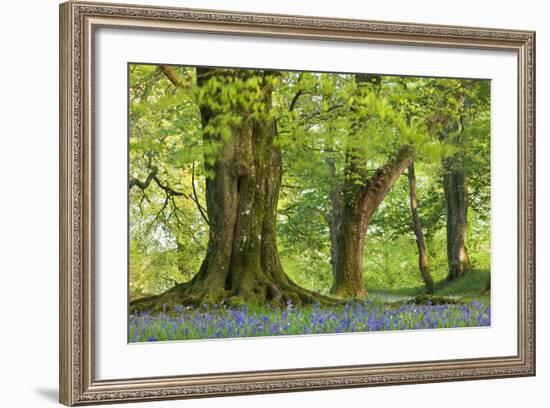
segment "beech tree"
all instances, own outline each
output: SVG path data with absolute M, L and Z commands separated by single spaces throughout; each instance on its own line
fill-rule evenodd
M 465 163 L 465 156 L 460 139 L 461 130 L 455 130 L 457 136 L 453 137 L 453 141 L 460 150 L 456 153 L 444 160 L 443 171 L 443 183 L 445 195 L 446 220 L 447 242 L 447 253 L 449 273 L 446 280 L 453 280 L 469 270 L 471 266 L 466 243 L 467 220 L 468 206 L 468 194 L 467 171 Z M 443 138 L 448 138 L 448 135 L 444 135 Z M 462 124 L 458 126 L 462 129 Z
M 431 131 L 439 134 L 440 140 L 453 148 L 453 153 L 443 158 L 442 165 L 446 218 L 447 254 L 448 270 L 447 281 L 453 280 L 472 268 L 468 254 L 466 234 L 467 234 L 468 212 L 468 184 L 467 163 L 468 163 L 465 140 L 468 134 L 465 130 L 467 121 L 471 119 L 474 112 L 469 109 L 471 105 L 470 98 L 476 98 L 484 91 L 475 85 L 474 81 L 463 81 L 457 85 L 452 83 L 442 87 L 439 92 L 442 96 L 430 120 Z M 479 100 L 482 106 L 483 102 Z
M 397 179 L 413 160 L 417 145 L 422 143 L 425 139 L 416 127 L 405 122 L 405 117 L 400 110 L 403 106 L 393 107 L 388 97 L 396 85 L 395 80 L 386 80 L 387 84 L 383 84 L 380 76 L 358 74 L 341 77 L 321 76 L 317 79 L 317 90 L 322 96 L 317 100 L 304 97 L 303 85 L 310 87 L 315 80 L 308 82 L 302 75 L 296 85 L 298 98 L 293 98 L 292 109 L 298 107 L 299 115 L 308 128 L 313 128 L 316 140 L 322 140 L 320 147 L 316 149 L 309 146 L 306 150 L 322 151 L 328 178 L 330 203 L 324 213 L 330 233 L 332 274 L 333 278 L 331 294 L 345 298 L 364 298 L 367 294 L 363 280 L 363 261 L 365 254 L 365 236 L 372 217 Z M 314 143 L 307 131 L 302 137 Z
M 277 82 L 276 74 L 266 71 L 198 68 L 196 72 L 199 108 L 201 121 L 206 179 L 205 191 L 209 228 L 209 238 L 205 257 L 196 275 L 189 281 L 175 286 L 161 295 L 133 303 L 136 308 L 159 308 L 164 303 L 195 304 L 226 303 L 235 305 L 247 302 L 258 303 L 285 304 L 289 301 L 299 304 L 330 300 L 296 285 L 284 272 L 278 254 L 276 238 L 276 219 L 278 198 L 282 174 L 281 148 L 274 143 L 277 137 L 277 128 L 272 111 L 272 99 L 273 85 Z M 170 67 L 161 67 L 163 72 L 176 87 L 184 83 Z
M 333 260 L 334 280 L 331 293 L 341 297 L 363 297 L 367 295 L 363 280 L 363 259 L 365 247 L 365 235 L 371 218 L 396 180 L 412 161 L 414 156 L 414 148 L 409 145 L 404 145 L 397 152 L 385 165 L 376 169 L 373 175 L 369 175 L 364 169 L 364 163 L 359 163 L 353 152 L 348 152 L 345 179 L 341 192 L 339 209 L 335 211 L 336 225 L 334 258 Z
M 469 180 L 476 172 L 481 171 L 487 172 L 490 167 L 487 140 L 483 135 L 489 135 L 489 128 L 480 128 L 480 118 L 488 114 L 489 92 L 488 84 L 471 81 L 465 81 L 460 88 L 453 89 L 455 111 L 442 120 L 445 125 L 440 131 L 440 138 L 455 148 L 455 153 L 443 159 L 443 182 L 445 197 L 448 265 L 449 271 L 447 280 L 452 281 L 473 268 L 468 253 L 467 240 L 468 213 L 470 206 Z M 478 183 L 476 179 L 476 197 L 478 193 Z M 484 120 L 486 126 L 490 121 Z M 479 166 L 480 160 L 484 164 Z

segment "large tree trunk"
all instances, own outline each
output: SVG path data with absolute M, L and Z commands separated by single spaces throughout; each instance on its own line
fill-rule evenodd
M 334 190 L 331 195 L 331 210 L 327 219 L 329 226 L 331 242 L 331 260 L 333 275 L 333 281 L 331 293 L 339 297 L 348 298 L 365 298 L 367 294 L 363 280 L 363 261 L 366 231 L 374 213 L 399 176 L 413 160 L 414 150 L 412 146 L 404 145 L 398 151 L 385 165 L 377 169 L 371 177 L 365 166 L 365 153 L 357 146 L 348 148 L 346 152 L 346 160 L 344 172 L 344 182 L 340 189 Z M 382 77 L 375 75 L 357 74 L 354 79 L 358 83 L 369 83 L 373 86 L 380 86 Z M 335 173 L 334 165 L 329 164 L 329 172 L 333 177 Z
M 443 181 L 446 209 L 446 222 L 448 273 L 447 280 L 453 280 L 460 276 L 471 268 L 466 245 L 467 212 L 468 206 L 468 199 L 467 178 L 463 155 L 459 153 L 445 160 Z
M 418 257 L 419 269 L 427 291 L 430 295 L 434 293 L 434 283 L 430 271 L 427 251 L 418 211 L 416 181 L 414 162 L 411 162 L 408 169 L 409 193 L 413 230 L 415 234 L 418 251 Z
M 191 281 L 177 286 L 156 298 L 153 302 L 135 303 L 135 307 L 141 309 L 159 309 L 161 304 L 212 304 L 224 302 L 234 306 L 245 302 L 282 305 L 289 301 L 298 304 L 330 300 L 298 286 L 289 279 L 282 269 L 276 245 L 276 211 L 282 173 L 281 149 L 273 143 L 277 133 L 275 121 L 270 114 L 271 104 L 271 87 L 268 73 L 234 70 L 197 69 L 198 83 L 202 90 L 200 109 L 205 149 L 206 191 L 206 201 L 210 227 L 209 240 L 206 254 L 199 271 Z M 227 86 L 236 86 L 240 98 L 225 100 L 221 94 Z M 255 86 L 248 88 L 246 83 L 253 75 L 259 80 L 259 92 Z M 229 125 L 231 133 L 221 130 Z M 217 82 L 223 86 L 213 86 Z
M 334 278 L 331 293 L 340 297 L 351 298 L 364 298 L 367 294 L 363 280 L 363 261 L 365 236 L 370 220 L 388 192 L 399 176 L 409 165 L 412 161 L 414 156 L 414 148 L 405 144 L 386 165 L 377 169 L 373 176 L 368 177 L 363 161 L 354 152 L 348 151 L 346 162 L 346 171 L 344 183 L 339 201 L 339 210 L 334 212 L 334 216 L 338 218 L 335 239 L 331 241 L 336 245 L 333 255 L 333 272 Z

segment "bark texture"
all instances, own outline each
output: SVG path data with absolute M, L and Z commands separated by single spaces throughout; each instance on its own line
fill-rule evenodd
M 408 170 L 409 190 L 410 204 L 412 219 L 412 225 L 415 236 L 418 249 L 418 256 L 419 270 L 427 291 L 430 295 L 434 293 L 434 282 L 430 272 L 427 250 L 423 233 L 420 218 L 418 212 L 416 181 L 414 162 L 410 163 Z
M 471 266 L 467 251 L 466 240 L 468 197 L 467 175 L 464 148 L 463 131 L 467 121 L 467 115 L 462 111 L 464 107 L 470 105 L 465 93 L 461 91 L 457 96 L 459 111 L 454 115 L 436 115 L 430 126 L 432 132 L 438 123 L 441 129 L 446 129 L 440 133 L 440 139 L 455 146 L 459 151 L 443 161 L 443 182 L 446 211 L 446 226 L 448 271 L 447 280 L 452 281 L 469 270 Z
M 471 266 L 467 251 L 466 240 L 468 197 L 467 178 L 463 155 L 459 153 L 446 160 L 444 164 L 444 172 L 443 181 L 446 210 L 446 227 L 447 245 L 448 273 L 447 280 L 453 280 L 469 270 Z
M 400 148 L 387 164 L 377 169 L 373 175 L 369 177 L 363 162 L 354 152 L 348 151 L 346 162 L 346 171 L 344 183 L 338 202 L 339 208 L 333 212 L 335 234 L 332 242 L 335 246 L 332 253 L 333 273 L 334 278 L 331 293 L 339 297 L 348 298 L 364 298 L 367 294 L 363 280 L 363 259 L 365 243 L 365 235 L 370 221 L 373 215 L 396 180 L 412 161 L 414 156 L 414 150 L 409 144 Z
M 206 192 L 206 201 L 210 230 L 206 255 L 198 272 L 189 282 L 178 285 L 159 296 L 134 302 L 133 309 L 161 309 L 163 304 L 208 304 L 225 303 L 236 305 L 246 302 L 281 305 L 289 301 L 298 304 L 317 302 L 332 302 L 329 298 L 316 294 L 298 286 L 284 273 L 278 254 L 276 242 L 276 210 L 282 174 L 281 150 L 274 143 L 277 133 L 275 120 L 269 113 L 271 106 L 271 87 L 268 78 L 269 74 L 242 70 L 220 71 L 213 69 L 197 69 L 198 84 L 204 91 L 200 110 L 205 148 Z M 207 82 L 213 79 L 219 83 L 246 81 L 252 74 L 260 78 L 259 87 L 239 88 L 239 97 L 230 107 L 216 102 L 221 100 L 224 87 L 206 86 Z M 219 130 L 230 122 L 230 135 Z
M 397 179 L 412 161 L 415 153 L 413 147 L 409 145 L 403 145 L 385 165 L 375 170 L 374 174 L 370 173 L 366 167 L 365 152 L 359 147 L 347 147 L 343 186 L 331 192 L 331 210 L 327 218 L 331 241 L 331 260 L 333 276 L 332 294 L 342 298 L 365 298 L 367 294 L 363 280 L 363 261 L 366 231 L 374 213 L 381 203 L 386 195 Z M 355 74 L 356 83 L 368 83 L 379 90 L 381 83 L 381 77 L 376 75 Z M 334 164 L 328 162 L 329 173 L 334 180 L 335 171 Z

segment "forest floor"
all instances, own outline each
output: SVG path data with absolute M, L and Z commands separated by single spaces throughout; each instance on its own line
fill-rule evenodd
M 424 287 L 385 289 L 370 288 L 368 300 L 347 302 L 334 306 L 322 306 L 318 304 L 306 306 L 298 306 L 288 303 L 285 307 L 277 308 L 261 305 L 245 305 L 235 308 L 230 308 L 223 305 L 196 307 L 174 305 L 163 312 L 153 315 L 147 312 L 130 314 L 129 325 L 129 342 L 185 340 L 288 335 L 427 329 L 489 326 L 491 322 L 490 294 L 484 294 L 489 278 L 489 271 L 478 270 L 467 274 L 452 282 L 438 281 L 434 295 L 426 296 Z
M 436 280 L 434 297 L 442 297 L 464 301 L 478 301 L 484 303 L 490 303 L 490 294 L 486 292 L 487 286 L 490 279 L 490 271 L 485 269 L 479 269 L 468 272 L 454 281 L 448 282 L 444 279 Z M 371 287 L 367 289 L 371 299 L 376 299 L 385 302 L 394 302 L 409 301 L 419 296 L 423 296 L 426 292 L 425 285 L 415 285 L 417 286 L 391 288 L 391 289 Z

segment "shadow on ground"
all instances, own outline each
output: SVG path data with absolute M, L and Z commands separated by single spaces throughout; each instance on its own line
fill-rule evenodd
M 40 389 L 35 389 L 35 393 L 40 396 L 49 401 L 56 402 L 58 402 L 59 398 L 59 396 L 58 389 L 46 388 L 38 388 Z

